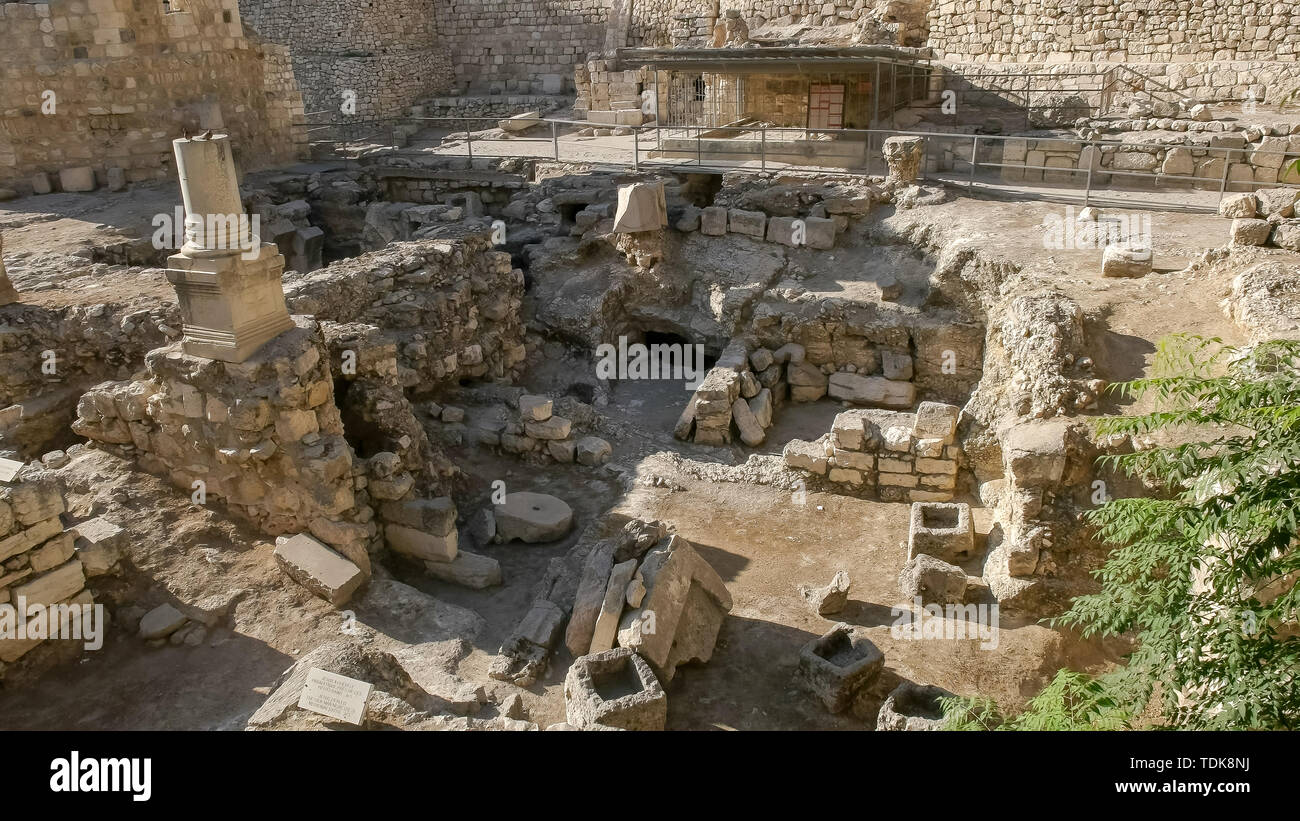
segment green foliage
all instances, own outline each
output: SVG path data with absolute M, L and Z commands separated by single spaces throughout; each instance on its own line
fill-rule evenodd
M 1080 673 L 1062 670 L 1044 690 L 1031 700 L 1024 711 L 1013 717 L 1003 717 L 990 699 L 941 698 L 946 720 L 945 730 L 1017 730 L 1028 731 L 1103 730 L 1128 728 L 1131 716 L 1116 701 L 1105 682 Z
M 1151 413 L 1098 419 L 1096 432 L 1142 438 L 1159 433 L 1162 442 L 1130 453 L 1104 457 L 1102 461 L 1120 472 L 1161 486 L 1160 497 L 1114 499 L 1086 514 L 1100 540 L 1115 547 L 1096 574 L 1101 592 L 1076 598 L 1071 609 L 1054 623 L 1077 628 L 1083 636 L 1129 634 L 1138 642 L 1125 667 L 1096 679 L 1064 671 L 1007 726 L 1017 729 L 1124 726 L 1151 708 L 1168 727 L 1197 729 L 1294 728 L 1300 725 L 1300 637 L 1296 636 L 1300 552 L 1297 548 L 1297 510 L 1300 506 L 1300 341 L 1271 341 L 1248 348 L 1225 347 L 1220 340 L 1178 335 L 1161 342 L 1150 377 L 1113 386 L 1123 396 L 1154 399 Z M 970 728 L 988 717 L 970 702 L 952 705 L 957 727 Z

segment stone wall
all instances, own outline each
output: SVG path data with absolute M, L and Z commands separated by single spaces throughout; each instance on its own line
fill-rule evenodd
M 32 190 L 32 176 L 89 166 L 101 184 L 108 180 L 108 168 L 121 168 L 126 182 L 165 178 L 173 173 L 171 142 L 186 127 L 192 132 L 210 127 L 231 133 L 242 167 L 254 169 L 294 160 L 298 155 L 293 129 L 286 127 L 303 113 L 293 78 L 286 71 L 283 52 L 245 36 L 235 0 L 186 0 L 183 11 L 165 12 L 161 3 L 126 0 L 54 0 L 48 3 L 6 3 L 0 13 L 0 69 L 5 77 L 0 92 L 0 185 L 23 191 Z
M 370 324 L 382 328 L 397 344 L 397 359 L 401 386 L 426 391 L 465 379 L 512 380 L 525 355 L 520 308 L 523 296 L 523 273 L 512 268 L 509 254 L 492 250 L 487 236 L 472 236 L 459 240 L 431 240 L 396 244 L 380 251 L 330 265 L 315 272 L 285 279 L 286 300 L 291 312 L 310 314 L 323 321 Z
M 102 384 L 81 397 L 72 430 L 121 455 L 138 459 L 144 469 L 168 477 L 173 484 L 189 492 L 203 492 L 201 503 L 218 500 L 271 536 L 309 531 L 369 574 L 369 552 L 380 543 L 368 497 L 357 493 L 367 487 L 364 466 L 344 437 L 343 421 L 335 401 L 329 357 L 319 325 L 307 317 L 296 317 L 298 328 L 286 331 L 245 362 L 234 364 L 184 354 L 179 343 L 152 351 L 147 355 L 145 379 Z
M 610 8 L 608 0 L 537 0 L 533 2 L 509 2 L 505 0 L 448 0 L 437 5 L 438 28 L 451 49 L 455 87 L 462 89 L 486 90 L 496 93 L 531 93 L 556 94 L 573 90 L 570 80 L 572 70 L 587 54 L 604 48 Z
M 303 0 L 240 0 L 239 5 L 245 19 L 262 37 L 288 47 L 308 112 L 318 113 L 322 121 L 346 121 L 351 115 L 360 119 L 403 115 L 406 108 L 422 98 L 447 89 L 451 78 L 451 60 L 446 40 L 440 34 L 434 0 L 377 0 L 366 2 Z M 355 92 L 355 115 L 343 113 L 344 92 Z
M 1016 61 L 1186 63 L 1215 60 L 1294 60 L 1300 37 L 1300 22 L 1294 18 L 1294 5 L 1276 0 L 1245 2 L 1238 0 L 1194 0 L 1185 3 L 1166 0 L 1023 0 L 1013 3 L 990 0 L 935 0 L 930 11 L 930 44 L 942 57 L 983 62 Z

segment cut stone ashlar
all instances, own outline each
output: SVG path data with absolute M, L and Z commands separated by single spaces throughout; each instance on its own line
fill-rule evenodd
M 861 629 L 839 622 L 826 634 L 804 645 L 800 652 L 796 673 L 798 681 L 822 702 L 833 713 L 842 712 L 850 707 L 860 691 L 878 676 L 884 664 L 884 655 L 865 635 Z
M 951 697 L 955 694 L 934 685 L 920 685 L 910 681 L 904 681 L 891 692 L 878 713 L 876 730 L 881 731 L 935 731 L 943 729 L 944 719 L 940 698 Z
M 496 523 L 496 538 L 498 542 L 505 543 L 517 539 L 526 543 L 538 543 L 558 540 L 566 536 L 573 526 L 573 513 L 571 507 L 561 499 L 550 495 L 530 492 L 517 492 L 507 494 L 505 503 L 493 506 Z
M 971 557 L 974 552 L 974 536 L 969 505 L 965 503 L 917 502 L 912 504 L 909 526 L 908 560 L 921 553 L 931 555 L 946 562 L 958 563 Z
M 629 648 L 617 648 L 577 658 L 566 674 L 564 689 L 567 723 L 580 729 L 596 729 L 612 727 L 630 730 L 661 730 L 665 728 L 667 713 L 666 694 L 651 668 L 636 652 Z

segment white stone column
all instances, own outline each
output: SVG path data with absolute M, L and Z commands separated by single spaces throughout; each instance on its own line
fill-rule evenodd
M 285 260 L 274 244 L 260 242 L 260 231 L 249 230 L 250 222 L 243 211 L 229 138 L 225 135 L 178 139 L 173 142 L 186 214 L 186 242 L 178 253 L 169 257 L 167 276 L 176 289 L 183 320 L 183 348 L 186 354 L 237 363 L 250 359 L 264 344 L 294 326 L 286 308 L 281 280 Z

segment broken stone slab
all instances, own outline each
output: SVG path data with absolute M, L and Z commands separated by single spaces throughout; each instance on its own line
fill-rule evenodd
M 562 440 L 569 437 L 572 427 L 572 422 L 562 417 L 552 415 L 544 421 L 525 421 L 524 426 L 525 434 L 532 438 L 542 440 Z
M 944 716 L 940 698 L 953 697 L 953 693 L 934 685 L 919 685 L 910 681 L 903 681 L 891 692 L 882 705 L 877 717 L 876 731 L 937 731 L 943 729 Z
M 421 499 L 397 501 L 386 501 L 380 507 L 380 514 L 384 521 L 423 531 L 438 536 L 444 536 L 454 531 L 457 513 L 453 500 L 449 497 L 439 497 L 432 499 Z
M 910 408 L 915 400 L 915 385 L 910 382 L 888 380 L 882 377 L 866 376 L 844 372 L 830 374 L 827 393 L 833 398 L 859 405 L 872 405 L 890 408 Z
M 965 503 L 925 502 L 914 502 L 911 507 L 909 524 L 908 557 L 909 561 L 917 555 L 923 553 L 945 561 L 961 561 L 971 557 L 974 551 L 974 530 L 972 525 L 969 505 Z
M 433 577 L 455 584 L 473 589 L 483 589 L 501 584 L 502 578 L 500 564 L 496 559 L 476 553 L 460 550 L 451 561 L 429 561 L 425 563 L 426 572 Z
M 900 573 L 898 580 L 899 588 L 904 600 L 909 601 L 919 598 L 922 604 L 956 604 L 964 601 L 968 578 L 962 569 L 925 553 L 918 553 L 910 558 Z
M 747 401 L 743 398 L 739 398 L 733 403 L 732 412 L 732 418 L 738 429 L 742 442 L 752 448 L 762 444 L 765 439 L 765 431 L 751 410 Z
M 666 694 L 650 666 L 631 648 L 617 648 L 604 652 L 582 656 L 575 660 L 565 677 L 564 690 L 567 724 L 580 729 L 597 729 L 603 727 L 613 727 L 629 730 L 663 730 L 666 724 L 667 712 Z
M 814 402 L 826 395 L 828 388 L 828 378 L 819 367 L 805 361 L 791 361 L 786 370 L 786 376 L 790 386 L 790 395 L 792 400 L 798 402 Z
M 842 611 L 847 604 L 852 582 L 846 571 L 837 571 L 828 585 L 818 588 L 811 588 L 803 585 L 800 589 L 801 595 L 817 614 L 823 616 L 833 615 Z
M 611 572 L 600 611 L 595 626 L 589 650 L 590 653 L 599 653 L 613 648 L 616 640 L 618 627 L 625 603 L 627 587 L 631 582 L 638 566 L 638 559 L 630 559 L 614 566 Z
M 555 541 L 567 535 L 573 526 L 573 511 L 565 501 L 551 495 L 529 492 L 508 493 L 505 503 L 495 505 L 493 511 L 496 522 L 496 539 L 500 544 L 518 540 L 529 544 Z
M 752 398 L 748 400 L 748 406 L 759 426 L 765 430 L 771 427 L 773 420 L 773 402 L 771 389 L 764 387 Z
M 711 656 L 723 618 L 732 606 L 731 596 L 717 573 L 686 540 L 675 534 L 646 553 L 639 572 L 647 591 L 640 607 L 625 612 L 620 623 L 617 643 L 622 647 L 631 647 L 650 663 L 661 681 L 671 681 L 679 665 L 695 661 L 707 662 Z
M 830 712 L 839 714 L 851 706 L 861 690 L 872 682 L 879 674 L 884 664 L 884 655 L 867 637 L 862 629 L 839 622 L 826 634 L 806 644 L 801 648 L 796 669 L 796 679 L 823 703 Z
M 608 580 L 614 565 L 614 553 L 617 546 L 611 539 L 597 543 L 592 547 L 585 560 L 565 636 L 565 645 L 574 657 L 585 655 L 589 650 L 596 622 L 600 612 L 608 585 Z
M 140 620 L 139 631 L 140 637 L 146 640 L 161 639 L 166 638 L 181 628 L 189 620 L 186 616 L 170 604 L 163 604 L 146 613 Z
M 564 612 L 559 606 L 545 598 L 537 598 L 515 629 L 515 635 L 540 647 L 551 649 L 558 639 L 560 629 L 563 624 Z
M 327 547 L 307 534 L 298 534 L 275 547 L 274 555 L 278 564 L 284 572 L 308 590 L 337 607 L 342 606 L 365 581 L 366 577 L 362 570 L 343 556 Z
M 536 126 L 541 123 L 539 111 L 527 111 L 498 121 L 498 128 L 504 131 L 512 133 L 521 132 Z
M 60 189 L 65 192 L 90 192 L 96 190 L 97 185 L 93 168 L 85 166 L 60 169 L 59 173 Z
M 1138 247 L 1131 247 L 1116 244 L 1107 246 L 1103 252 L 1101 276 L 1111 278 L 1144 276 L 1152 271 L 1152 260 L 1153 256 L 1150 248 Z

